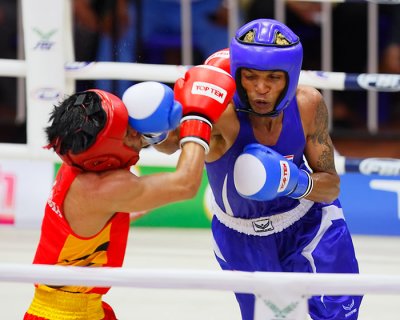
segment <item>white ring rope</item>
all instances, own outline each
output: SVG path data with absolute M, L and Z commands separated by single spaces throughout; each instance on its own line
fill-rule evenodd
M 367 2 L 378 4 L 394 4 L 392 5 L 400 4 L 400 0 L 307 0 L 307 2 L 312 2 L 331 3 L 369 3 Z M 304 2 L 306 0 L 291 0 L 294 1 Z
M 362 295 L 367 293 L 382 294 L 400 294 L 400 276 L 394 275 L 331 274 L 326 274 L 267 272 L 215 271 L 204 270 L 158 269 L 151 270 L 126 268 L 96 268 L 44 265 L 0 264 L 0 282 L 45 283 L 49 285 L 76 285 L 110 287 L 116 286 L 123 287 L 173 289 L 189 289 L 230 291 L 246 293 L 269 293 L 285 290 L 298 295 L 319 295 L 323 294 L 336 295 L 348 294 L 353 295 Z
M 370 175 L 375 174 L 383 176 L 400 176 L 400 159 L 392 158 L 368 158 L 346 157 L 335 153 L 334 157 L 336 170 L 337 170 L 338 174 L 351 173 L 359 173 L 365 175 Z
M 66 77 L 75 80 L 93 80 L 97 79 L 112 80 L 153 81 L 170 82 L 174 82 L 186 72 L 189 66 L 171 65 L 134 63 L 116 62 L 73 62 L 65 64 Z M 27 72 L 26 69 L 26 63 L 24 60 L 4 59 L 0 59 L 0 76 L 9 77 L 25 77 Z
M 334 156 L 335 166 L 338 174 L 340 175 L 348 173 L 359 173 L 363 175 L 371 175 L 375 174 L 383 176 L 400 176 L 400 159 L 392 158 L 368 158 L 348 157 L 335 153 Z M 5 159 L 15 159 L 13 158 L 36 160 L 44 160 L 57 162 L 61 161 L 56 154 L 48 150 L 37 150 L 37 152 L 33 152 L 27 145 L 0 143 L 0 158 Z M 176 166 L 179 155 L 179 151 L 171 155 L 164 155 L 154 151 L 151 149 L 143 149 L 141 152 L 139 165 L 156 166 Z
M 167 82 L 173 82 L 184 74 L 190 66 L 145 64 L 135 63 L 105 62 L 74 62 L 65 64 L 66 77 L 74 80 L 93 79 L 112 79 L 146 81 L 151 80 Z M 337 72 L 307 71 L 301 71 L 300 83 L 313 86 L 322 89 L 347 90 L 372 90 L 393 92 L 400 91 L 400 75 L 394 74 L 352 74 Z M 335 163 L 339 174 L 354 172 L 366 175 L 375 174 L 390 176 L 400 176 L 400 159 L 386 158 L 354 158 L 342 156 L 335 154 Z M 0 144 L 0 158 L 7 158 L 13 157 L 46 160 L 59 161 L 58 157 L 46 150 L 30 149 L 27 145 L 5 144 Z M 26 62 L 22 60 L 0 59 L 0 76 L 26 77 Z M 159 157 L 151 152 L 142 152 L 142 163 L 151 164 L 160 163 Z M 165 158 L 166 165 L 174 165 L 177 160 L 177 156 Z
M 75 80 L 101 79 L 106 80 L 157 81 L 174 83 L 180 76 L 181 78 L 190 66 L 133 63 L 113 62 L 72 62 L 65 64 L 66 77 Z M 400 74 L 386 74 L 364 73 L 357 74 L 351 73 L 315 71 L 302 70 L 300 76 L 299 83 L 301 84 L 313 86 L 319 89 L 344 90 L 370 90 L 382 92 L 393 92 L 400 91 Z M 22 60 L 4 59 L 0 59 L 0 76 L 17 77 L 26 77 L 26 62 Z
M 174 82 L 185 73 L 189 66 L 110 62 L 73 62 L 65 64 L 65 73 L 67 78 L 76 80 L 91 79 L 114 79 L 125 80 Z M 400 75 L 394 74 L 352 74 L 337 72 L 307 71 L 301 71 L 300 83 L 313 86 L 322 89 L 347 90 L 371 90 L 392 92 L 400 90 Z M 375 174 L 390 176 L 400 176 L 400 159 L 386 158 L 354 158 L 342 156 L 335 154 L 335 163 L 339 174 L 354 172 L 366 175 Z M 58 157 L 49 151 L 36 148 L 31 148 L 27 145 L 5 144 L 0 143 L 0 158 L 24 158 L 44 160 L 59 161 Z M 26 62 L 22 60 L 0 59 L 0 76 L 25 77 L 27 72 L 26 67 Z M 141 164 L 160 164 L 160 158 L 155 153 L 143 151 Z M 164 157 L 165 165 L 175 165 L 178 157 L 176 155 L 172 157 Z

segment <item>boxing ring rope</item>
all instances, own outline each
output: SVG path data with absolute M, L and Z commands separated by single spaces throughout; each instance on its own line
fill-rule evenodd
M 248 293 L 268 293 L 268 291 L 277 291 L 290 287 L 290 291 L 298 295 L 320 295 L 324 294 L 335 295 L 349 294 L 354 295 L 361 295 L 369 293 L 380 294 L 400 294 L 400 276 L 392 275 L 332 274 L 293 273 L 279 272 L 274 273 L 213 270 L 152 269 L 114 268 L 95 268 L 46 265 L 32 265 L 4 263 L 0 265 L 0 282 L 39 283 L 44 283 L 50 285 L 74 285 L 109 287 L 126 287 L 164 289 L 183 289 L 218 290 Z
M 254 320 L 276 320 L 276 310 L 282 310 L 289 307 L 290 319 L 300 320 L 305 318 L 308 311 L 307 299 L 313 295 L 362 295 L 370 293 L 375 294 L 400 294 L 400 276 L 348 274 L 337 274 L 285 273 L 280 272 L 272 273 L 258 272 L 194 270 L 168 269 L 170 270 L 156 269 L 151 270 L 126 268 L 95 268 L 64 266 L 40 265 L 0 264 L 0 282 L 44 283 L 50 285 L 69 285 L 111 287 L 123 287 L 161 289 L 189 289 L 223 291 L 255 294 L 255 309 Z
M 151 80 L 172 83 L 178 78 L 182 76 L 190 66 L 146 64 L 114 62 L 74 62 L 72 51 L 72 32 L 70 0 L 39 0 L 35 3 L 28 0 L 21 0 L 22 9 L 25 55 L 25 60 L 18 60 L 0 59 L 0 76 L 18 77 L 26 79 L 27 119 L 27 145 L 0 143 L 0 158 L 20 158 L 58 161 L 57 157 L 46 150 L 42 150 L 42 146 L 46 144 L 43 131 L 52 105 L 66 94 L 70 94 L 75 88 L 71 85 L 77 80 L 93 80 L 98 79 L 144 81 Z M 391 92 L 400 91 L 400 75 L 367 73 L 363 74 L 354 74 L 338 72 L 306 71 L 301 71 L 300 83 L 313 86 L 318 89 L 382 91 Z M 141 163 L 145 164 L 157 162 L 157 157 L 151 152 L 144 150 Z M 50 17 L 43 12 L 34 9 L 39 5 L 51 9 L 53 13 Z M 176 158 L 169 158 L 166 164 L 174 164 Z M 354 166 L 345 166 L 342 168 L 357 168 Z
M 65 73 L 67 78 L 75 80 L 120 80 L 143 81 L 157 81 L 173 83 L 188 70 L 191 66 L 175 65 L 149 64 L 116 62 L 71 62 L 65 64 Z M 333 72 L 302 70 L 300 74 L 299 84 L 309 85 L 319 89 L 328 89 L 341 91 L 348 90 L 373 90 L 381 92 L 396 92 L 400 91 L 400 74 L 353 73 Z M 0 76 L 9 77 L 26 77 L 26 62 L 22 60 L 4 59 L 0 59 Z
M 219 290 L 257 294 L 255 320 L 274 319 L 274 315 L 264 301 L 271 301 L 277 305 L 286 307 L 288 303 L 293 303 L 299 308 L 296 319 L 305 319 L 307 305 L 307 297 L 313 295 L 328 294 L 332 295 L 349 294 L 359 295 L 368 293 L 381 294 L 400 294 L 400 276 L 344 274 L 273 273 L 228 271 L 180 270 L 147 270 L 123 268 L 93 268 L 40 265 L 0 264 L 0 282 L 44 283 L 54 285 L 116 286 L 141 288 Z M 54 99 L 46 100 L 46 94 L 51 96 L 60 83 L 67 80 L 92 80 L 99 79 L 145 81 L 150 80 L 171 83 L 183 75 L 190 66 L 105 62 L 84 62 L 52 63 L 51 59 L 45 58 L 40 64 L 49 68 L 57 64 L 57 79 L 52 82 L 52 78 L 47 79 L 47 84 L 39 83 L 37 87 L 48 90 L 40 90 L 42 101 L 28 108 L 36 108 L 53 103 Z M 400 91 L 400 75 L 384 74 L 353 74 L 338 72 L 304 71 L 300 75 L 300 83 L 310 85 L 320 89 L 345 90 L 369 90 L 391 92 Z M 335 161 L 339 173 L 356 172 L 363 174 L 375 174 L 400 176 L 400 159 L 368 158 L 350 158 L 336 154 Z M 35 136 L 28 139 L 27 145 L 0 143 L 0 158 L 21 158 L 60 161 L 53 153 L 41 150 L 41 137 Z M 27 61 L 19 60 L 0 59 L 0 76 L 29 78 L 40 69 L 32 70 L 37 56 L 32 57 L 28 53 Z M 176 154 L 160 161 L 157 155 L 149 150 L 143 150 L 141 164 L 175 165 L 177 158 Z M 41 123 L 32 129 L 28 127 L 28 131 L 36 134 L 38 128 L 42 129 Z M 48 1 L 47 11 L 54 13 L 52 1 Z M 47 114 L 47 110 L 41 110 L 42 114 L 32 120 L 34 121 Z M 56 13 L 42 20 L 57 19 Z M 400 3 L 400 1 L 380 1 L 378 3 Z M 347 1 L 332 0 L 331 2 L 359 2 L 355 0 Z M 33 48 L 37 43 L 31 42 L 26 48 Z M 29 0 L 24 0 L 23 5 L 32 5 Z M 61 94 L 72 93 L 67 90 L 60 90 Z M 27 96 L 32 94 L 28 85 Z
M 98 79 L 144 81 L 158 81 L 172 83 L 182 76 L 190 66 L 110 62 L 72 62 L 65 64 L 65 75 L 68 79 L 77 80 Z M 339 72 L 330 72 L 301 70 L 299 83 L 312 86 L 321 89 L 344 90 L 373 90 L 381 92 L 393 92 L 400 91 L 400 75 L 394 74 L 374 74 L 364 73 L 358 74 Z M 364 174 L 377 174 L 395 176 L 400 176 L 400 159 L 384 158 L 349 158 L 336 153 L 335 160 L 337 169 L 339 174 L 350 172 L 356 172 Z M 40 150 L 31 150 L 26 145 L 5 144 L 0 142 L 0 158 L 14 158 L 12 157 L 60 161 L 54 154 Z M 26 77 L 26 62 L 21 60 L 0 59 L 0 76 L 19 77 Z M 148 164 L 160 163 L 159 157 L 148 150 L 144 150 L 141 163 Z M 165 160 L 164 165 L 176 165 L 177 155 Z
M 311 2 L 330 3 L 368 3 L 381 4 L 394 4 L 392 5 L 400 4 L 400 0 L 307 0 L 307 2 Z M 303 2 L 306 0 L 290 0 L 293 1 Z M 287 1 L 285 0 L 279 0 L 282 1 Z

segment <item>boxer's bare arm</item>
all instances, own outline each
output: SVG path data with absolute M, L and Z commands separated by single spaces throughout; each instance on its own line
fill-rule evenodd
M 181 201 L 192 198 L 197 192 L 201 182 L 205 156 L 203 147 L 193 142 L 184 145 L 175 171 L 141 176 L 139 177 L 127 170 L 113 170 L 108 172 L 98 173 L 87 172 L 79 175 L 72 184 L 64 203 L 64 211 L 71 228 L 78 234 L 82 236 L 90 236 L 100 231 L 115 212 L 135 212 L 153 209 L 169 203 Z

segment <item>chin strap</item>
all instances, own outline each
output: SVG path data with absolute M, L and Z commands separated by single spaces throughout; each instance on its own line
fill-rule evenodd
M 279 112 L 274 110 L 270 112 L 266 113 L 258 113 L 251 109 L 246 109 L 236 108 L 236 111 L 239 112 L 243 112 L 255 115 L 261 117 L 276 117 L 281 113 Z

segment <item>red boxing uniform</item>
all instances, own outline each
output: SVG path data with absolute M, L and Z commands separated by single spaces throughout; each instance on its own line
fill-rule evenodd
M 92 237 L 82 237 L 75 234 L 70 227 L 62 212 L 63 203 L 69 188 L 76 177 L 81 171 L 76 168 L 63 164 L 60 169 L 45 209 L 45 215 L 42 223 L 41 236 L 33 263 L 38 264 L 60 265 L 66 266 L 101 267 L 121 267 L 124 259 L 130 223 L 129 214 L 120 212 L 114 214 L 102 230 Z M 24 320 L 55 319 L 88 319 L 93 320 L 102 319 L 111 320 L 116 319 L 114 312 L 102 299 L 102 295 L 108 292 L 109 288 L 70 286 L 54 287 L 43 284 L 36 284 L 34 299 L 25 315 Z

